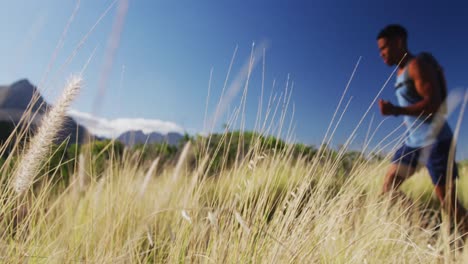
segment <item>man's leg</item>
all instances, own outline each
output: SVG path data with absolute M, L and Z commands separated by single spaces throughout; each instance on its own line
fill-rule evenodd
M 447 190 L 448 185 L 435 185 L 435 193 L 439 200 L 442 208 L 446 212 L 451 216 L 449 217 L 454 217 L 458 223 L 464 220 L 467 214 L 465 209 L 458 200 L 456 194 L 456 185 L 454 180 L 452 190 Z
M 403 144 L 395 153 L 391 161 L 392 162 L 385 176 L 382 190 L 382 194 L 390 194 L 392 199 L 398 197 L 404 197 L 403 193 L 398 190 L 398 189 L 405 180 L 413 175 L 416 171 L 418 164 L 420 152 L 420 149 L 410 147 Z
M 462 223 L 466 217 L 466 209 L 461 205 L 456 196 L 456 180 L 458 177 L 458 168 L 456 162 L 448 159 L 451 148 L 451 139 L 438 142 L 430 149 L 430 153 L 427 164 L 427 167 L 433 183 L 435 187 L 435 193 L 439 200 L 442 208 L 451 218 L 453 217 L 457 223 Z M 466 232 L 468 228 L 468 223 L 464 223 L 461 227 L 462 234 Z M 448 166 L 451 162 L 453 166 Z M 452 183 L 452 187 L 450 188 L 450 182 Z M 450 173 L 449 169 L 453 170 Z
M 401 163 L 392 163 L 389 168 L 385 176 L 382 190 L 382 194 L 390 194 L 393 199 L 398 196 L 402 196 L 402 194 L 398 189 L 405 180 L 410 177 L 415 173 L 416 169 L 415 167 Z

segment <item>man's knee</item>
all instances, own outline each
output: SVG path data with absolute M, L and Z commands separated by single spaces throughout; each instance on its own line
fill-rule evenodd
M 385 177 L 384 183 L 383 186 L 383 193 L 387 193 L 395 190 L 398 189 L 405 179 L 405 178 L 398 175 L 397 172 L 389 172 Z
M 403 164 L 392 164 L 389 169 L 385 177 L 384 182 L 383 189 L 383 193 L 387 193 L 394 190 L 398 189 L 403 182 L 412 175 L 413 175 L 416 170 L 416 168 Z

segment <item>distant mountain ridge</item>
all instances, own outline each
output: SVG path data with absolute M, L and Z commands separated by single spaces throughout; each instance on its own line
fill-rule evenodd
M 126 131 L 116 138 L 123 143 L 128 146 L 132 146 L 136 144 L 142 144 L 161 143 L 165 142 L 170 145 L 176 145 L 183 139 L 183 135 L 176 132 L 171 132 L 165 135 L 157 132 L 153 132 L 146 134 L 141 130 L 135 130 L 131 131 Z
M 14 128 L 20 121 L 33 97 L 36 99 L 32 109 L 35 114 L 30 117 L 31 131 L 33 132 L 39 126 L 42 119 L 48 108 L 51 107 L 43 98 L 38 89 L 26 79 L 22 79 L 8 86 L 0 86 L 0 142 L 4 142 L 12 132 Z M 123 132 L 117 139 L 128 146 L 132 146 L 136 144 L 155 143 L 161 143 L 165 142 L 171 145 L 177 145 L 184 136 L 176 132 L 172 132 L 165 134 L 154 132 L 147 134 L 140 130 Z M 90 136 L 97 140 L 102 140 L 106 138 L 98 137 L 89 133 L 85 126 L 79 124 L 74 118 L 67 116 L 63 126 L 56 138 L 55 143 L 61 143 L 70 136 L 70 143 L 85 143 L 85 137 Z
M 0 120 L 3 124 L 1 134 L 1 140 L 4 141 L 11 131 L 4 131 L 8 128 L 12 128 L 18 123 L 25 112 L 29 104 L 34 97 L 36 100 L 32 108 L 32 113 L 37 113 L 30 117 L 29 121 L 33 130 L 38 126 L 47 110 L 50 106 L 43 98 L 37 88 L 26 79 L 22 79 L 8 86 L 0 86 Z M 80 125 L 71 117 L 67 116 L 63 126 L 55 140 L 56 143 L 60 143 L 70 137 L 70 143 L 82 143 L 88 134 L 86 128 Z

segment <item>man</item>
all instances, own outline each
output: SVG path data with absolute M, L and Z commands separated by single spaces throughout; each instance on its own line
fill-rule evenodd
M 381 57 L 386 64 L 390 66 L 398 65 L 395 89 L 396 96 L 398 100 L 398 106 L 384 100 L 379 100 L 379 107 L 382 115 L 402 116 L 407 127 L 408 135 L 404 143 L 396 152 L 384 180 L 383 193 L 395 193 L 402 182 L 414 174 L 420 164 L 426 165 L 435 188 L 435 192 L 443 207 L 449 210 L 450 215 L 456 212 L 459 217 L 465 214 L 463 207 L 456 201 L 455 192 L 455 178 L 459 176 L 456 163 L 448 158 L 453 136 L 452 131 L 443 117 L 445 109 L 443 103 L 447 95 L 446 83 L 442 69 L 431 54 L 425 53 L 415 56 L 407 48 L 407 32 L 401 25 L 388 25 L 377 35 L 377 42 Z M 448 183 L 449 175 L 453 177 L 453 187 L 449 189 Z

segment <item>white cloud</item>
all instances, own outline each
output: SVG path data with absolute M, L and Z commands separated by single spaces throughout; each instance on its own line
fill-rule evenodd
M 109 119 L 93 116 L 92 114 L 78 111 L 71 109 L 67 113 L 81 125 L 85 126 L 92 134 L 102 137 L 114 138 L 127 131 L 132 130 L 142 130 L 146 134 L 153 132 L 157 132 L 165 135 L 170 132 L 184 133 L 184 129 L 178 125 L 172 122 L 164 121 L 155 119 L 133 118 L 125 118 Z

